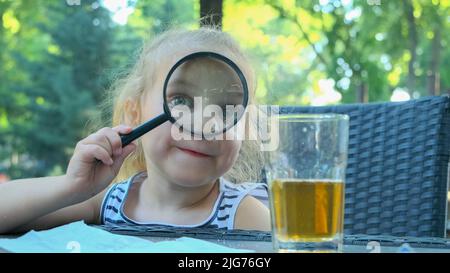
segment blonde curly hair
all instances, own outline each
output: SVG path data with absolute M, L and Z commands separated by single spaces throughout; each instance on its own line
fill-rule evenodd
M 256 86 L 255 75 L 248 59 L 234 39 L 228 34 L 213 27 L 203 27 L 195 30 L 173 29 L 164 32 L 156 36 L 143 46 L 139 53 L 136 63 L 127 74 L 117 77 L 109 90 L 107 90 L 106 98 L 101 107 L 102 116 L 113 117 L 101 123 L 115 126 L 125 123 L 126 110 L 125 105 L 126 100 L 130 98 L 139 99 L 155 76 L 156 72 L 158 59 L 163 54 L 174 52 L 180 48 L 192 46 L 206 49 L 225 50 L 231 54 L 246 75 L 249 88 L 249 104 L 254 104 Z M 262 164 L 262 157 L 259 151 L 259 141 L 246 139 L 242 143 L 237 160 L 230 170 L 223 176 L 234 183 L 259 181 Z M 116 182 L 124 180 L 138 172 L 147 170 L 142 143 L 137 139 L 137 149 L 126 158 L 115 180 Z M 256 134 L 255 122 L 250 120 L 247 124 L 247 134 Z

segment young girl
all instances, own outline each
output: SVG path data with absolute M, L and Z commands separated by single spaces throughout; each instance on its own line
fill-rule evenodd
M 195 31 L 169 31 L 159 36 L 143 49 L 137 63 L 127 77 L 118 82 L 113 89 L 114 99 L 113 128 L 104 128 L 78 142 L 67 168 L 66 174 L 61 176 L 17 180 L 0 184 L 0 233 L 23 232 L 32 229 L 46 229 L 82 219 L 89 224 L 166 225 L 180 227 L 206 227 L 234 229 L 270 230 L 270 214 L 266 206 L 267 192 L 265 185 L 260 183 L 233 183 L 226 179 L 241 180 L 243 174 L 252 171 L 249 167 L 254 160 L 247 141 L 229 140 L 174 140 L 171 136 L 171 123 L 167 122 L 141 137 L 138 141 L 122 148 L 119 134 L 129 133 L 133 127 L 162 113 L 162 92 L 165 75 L 176 60 L 196 51 L 212 51 L 227 56 L 241 68 L 248 82 L 251 102 L 255 87 L 252 70 L 237 44 L 228 34 L 212 29 L 203 28 Z M 110 184 L 115 179 L 122 182 Z

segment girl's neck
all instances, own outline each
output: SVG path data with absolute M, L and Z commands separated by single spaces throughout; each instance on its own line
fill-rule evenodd
M 196 187 L 184 187 L 170 181 L 156 170 L 152 169 L 151 171 L 147 171 L 147 177 L 140 188 L 140 196 L 143 197 L 147 206 L 165 211 L 175 211 L 190 210 L 207 206 L 217 198 L 219 187 L 218 181 L 200 186 Z

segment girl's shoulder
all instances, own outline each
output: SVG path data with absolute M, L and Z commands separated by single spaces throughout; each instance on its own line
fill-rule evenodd
M 233 183 L 222 177 L 220 179 L 220 191 L 224 193 L 224 196 L 240 196 L 245 197 L 243 196 L 249 195 L 257 199 L 267 207 L 268 205 L 268 188 L 267 184 L 263 183 L 255 182 Z
M 223 178 L 220 179 L 221 197 L 218 219 L 228 219 L 227 229 L 257 229 L 266 230 L 269 217 L 268 216 L 268 187 L 266 183 L 248 182 L 235 184 Z

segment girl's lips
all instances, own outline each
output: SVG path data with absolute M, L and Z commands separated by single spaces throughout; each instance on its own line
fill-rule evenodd
M 184 152 L 189 154 L 190 155 L 197 157 L 203 157 L 201 158 L 208 157 L 212 157 L 209 155 L 205 154 L 191 150 L 183 148 L 178 147 L 176 147 L 180 150 Z

